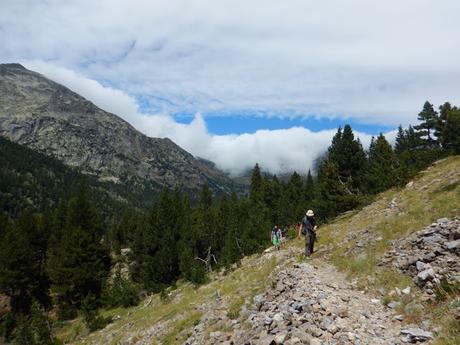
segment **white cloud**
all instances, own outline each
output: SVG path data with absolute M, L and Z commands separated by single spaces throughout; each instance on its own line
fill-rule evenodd
M 326 150 L 336 129 L 325 130 L 314 132 L 302 127 L 295 127 L 278 130 L 260 130 L 255 132 L 238 135 L 213 135 L 208 132 L 203 117 L 198 113 L 190 124 L 177 123 L 170 115 L 150 115 L 140 113 L 135 99 L 119 90 L 103 86 L 98 82 L 61 67 L 56 67 L 51 64 L 24 61 L 24 65 L 29 68 L 33 68 L 51 79 L 68 87 L 93 102 L 100 107 L 119 115 L 145 134 L 154 137 L 168 137 L 185 149 L 195 155 L 213 161 L 221 169 L 236 175 L 243 172 L 258 163 L 266 170 L 272 173 L 279 173 L 297 171 L 305 174 L 313 165 L 316 158 Z M 365 133 L 356 133 L 366 147 L 369 143 L 371 136 Z M 390 139 L 394 138 L 394 132 L 390 132 Z
M 332 0 L 323 2 L 311 0 L 276 1 L 256 0 L 199 0 L 195 1 L 177 0 L 132 1 L 116 0 L 47 1 L 20 0 L 3 2 L 0 14 L 0 61 L 43 60 L 81 72 L 91 78 L 149 100 L 155 111 L 201 113 L 262 112 L 283 116 L 352 117 L 362 122 L 394 125 L 412 123 L 426 98 L 437 105 L 447 100 L 455 104 L 460 103 L 460 85 L 456 82 L 460 77 L 460 46 L 457 42 L 460 35 L 460 1 L 408 0 L 404 1 Z

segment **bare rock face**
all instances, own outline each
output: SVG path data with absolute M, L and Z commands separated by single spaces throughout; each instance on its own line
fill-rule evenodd
M 116 115 L 106 112 L 67 88 L 50 80 L 39 74 L 28 70 L 18 64 L 0 64 L 0 135 L 56 158 L 71 166 L 79 167 L 84 172 L 98 175 L 101 179 L 110 180 L 115 182 L 132 180 L 141 182 L 146 181 L 154 185 L 171 187 L 178 186 L 184 190 L 194 190 L 207 183 L 214 192 L 227 193 L 236 184 L 224 174 L 194 157 L 168 139 L 151 138 L 142 134 Z

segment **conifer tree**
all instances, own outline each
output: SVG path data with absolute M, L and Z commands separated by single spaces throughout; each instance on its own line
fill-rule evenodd
M 235 192 L 233 192 L 228 206 L 228 217 L 226 223 L 225 240 L 221 255 L 222 261 L 222 265 L 228 267 L 232 264 L 239 261 L 241 257 L 241 247 L 240 230 L 244 226 L 241 221 L 243 220 L 240 216 L 240 212 L 238 198 Z
M 15 225 L 9 225 L 4 234 L 0 238 L 0 292 L 10 297 L 11 308 L 14 314 L 28 314 L 33 298 L 39 301 L 46 306 L 49 302 L 48 292 L 49 286 L 49 280 L 45 270 L 45 248 L 44 239 L 38 225 L 37 217 L 26 211 L 20 218 Z
M 102 236 L 102 230 L 95 210 L 88 201 L 86 185 L 81 185 L 74 196 L 69 200 L 66 212 L 65 227 L 50 250 L 48 262 L 48 271 L 54 288 L 58 295 L 59 302 L 64 311 L 71 313 L 74 307 L 79 307 L 83 298 L 90 292 L 99 297 L 103 283 L 109 271 L 110 263 L 108 252 L 101 242 Z
M 377 193 L 385 190 L 395 185 L 397 178 L 397 160 L 392 148 L 382 133 L 376 139 L 372 138 L 369 150 L 369 163 L 367 173 L 367 178 L 369 185 L 368 189 L 372 193 Z
M 292 222 L 298 219 L 301 219 L 305 211 L 304 185 L 301 176 L 295 171 L 291 176 L 288 182 L 287 187 L 287 205 L 290 212 L 290 216 L 287 222 Z
M 251 176 L 251 180 L 249 192 L 249 197 L 252 202 L 263 202 L 264 196 L 264 182 L 262 177 L 260 168 L 258 164 L 256 164 L 253 169 Z
M 435 134 L 437 137 L 443 149 L 448 153 L 459 154 L 460 152 L 460 109 L 451 106 L 450 103 L 447 102 L 440 106 L 440 113 L 438 121 L 436 125 L 436 130 Z
M 351 192 L 347 183 L 342 181 L 339 174 L 338 168 L 335 162 L 328 160 L 324 160 L 320 166 L 317 179 L 317 190 L 315 204 L 317 206 L 318 210 L 317 214 L 320 219 L 327 219 L 333 217 L 342 212 L 348 211 L 357 205 L 360 200 Z
M 422 122 L 415 127 L 419 136 L 423 141 L 424 146 L 429 147 L 435 146 L 436 142 L 432 136 L 434 130 L 438 119 L 438 113 L 434 110 L 433 105 L 426 101 L 424 104 L 423 109 L 418 115 L 418 120 Z
M 315 188 L 314 181 L 311 172 L 311 171 L 309 168 L 305 184 L 305 200 L 306 204 L 311 204 L 312 200 L 313 202 Z
M 345 125 L 344 129 L 339 128 L 336 134 L 333 138 L 332 143 L 328 150 L 328 159 L 336 164 L 341 181 L 349 185 L 350 191 L 355 194 L 359 194 L 363 193 L 364 185 L 364 176 L 366 165 L 366 156 L 359 139 L 355 139 L 351 126 Z

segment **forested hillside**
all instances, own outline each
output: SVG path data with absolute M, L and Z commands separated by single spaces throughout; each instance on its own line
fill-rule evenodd
M 15 218 L 26 209 L 41 212 L 58 206 L 60 202 L 67 200 L 80 183 L 86 183 L 90 189 L 90 198 L 94 205 L 108 216 L 123 208 L 132 208 L 145 209 L 150 206 L 155 196 L 153 190 L 144 186 L 138 188 L 134 185 L 99 181 L 97 177 L 80 173 L 78 169 L 69 167 L 55 159 L 0 137 L 0 212 Z
M 136 202 L 140 195 L 128 184 L 100 183 L 88 176 L 82 182 L 79 174 L 55 161 L 6 141 L 1 142 L 3 149 L 0 172 L 8 183 L 1 183 L 3 215 L 0 224 L 0 291 L 10 302 L 4 313 L 2 325 L 5 338 L 23 344 L 51 344 L 55 342 L 49 327 L 47 333 L 41 333 L 43 327 L 37 325 L 51 315 L 55 322 L 82 316 L 89 331 L 104 327 L 110 321 L 99 314 L 100 308 L 136 305 L 142 293 L 163 292 L 181 278 L 198 285 L 206 282 L 210 270 L 231 268 L 246 256 L 263 251 L 269 244 L 271 228 L 275 225 L 290 227 L 300 221 L 307 209 L 314 209 L 319 221 L 324 224 L 342 213 L 367 204 L 380 192 L 392 187 L 402 186 L 419 171 L 437 159 L 460 152 L 460 110 L 445 103 L 438 114 L 427 101 L 419 117 L 419 126 L 400 129 L 393 148 L 382 134 L 372 140 L 369 150 L 365 150 L 349 125 L 339 128 L 316 174 L 309 173 L 304 178 L 295 171 L 285 183 L 276 177 L 266 177 L 257 164 L 253 169 L 248 197 L 236 195 L 215 197 L 207 185 L 203 186 L 196 204 L 191 202 L 189 196 L 178 188 L 172 189 L 164 188 L 159 197 L 153 200 L 147 211 L 141 207 L 146 202 Z

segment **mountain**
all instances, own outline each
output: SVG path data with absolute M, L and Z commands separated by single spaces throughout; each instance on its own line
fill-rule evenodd
M 168 138 L 151 138 L 144 135 L 116 115 L 106 112 L 69 89 L 35 72 L 25 69 L 21 64 L 0 64 L 0 135 L 18 143 L 56 158 L 69 166 L 78 167 L 83 173 L 95 175 L 101 180 L 108 181 L 145 185 L 157 190 L 165 186 L 172 189 L 176 186 L 185 191 L 196 191 L 206 182 L 215 194 L 228 193 L 238 186 L 223 173 L 212 166 L 196 158 L 178 146 Z
M 41 212 L 57 207 L 62 201 L 68 200 L 82 182 L 91 190 L 90 197 L 94 205 L 105 214 L 111 214 L 128 206 L 140 209 L 148 209 L 153 201 L 153 191 L 142 189 L 106 181 L 100 181 L 96 176 L 80 174 L 77 169 L 67 166 L 58 160 L 8 140 L 0 136 L 0 216 L 4 214 L 14 218 L 21 214 L 25 209 Z

